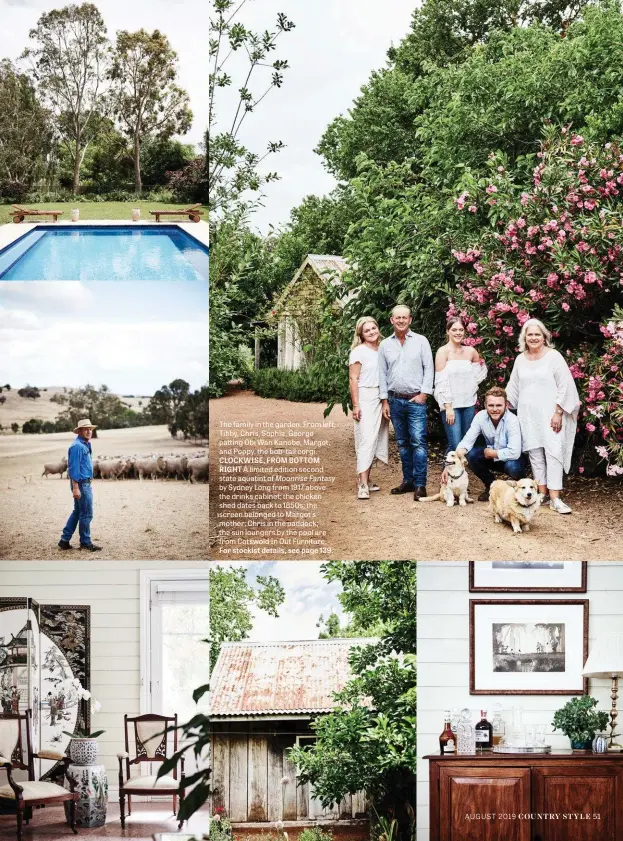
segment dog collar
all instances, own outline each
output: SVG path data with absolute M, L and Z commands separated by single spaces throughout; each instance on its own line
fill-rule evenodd
M 465 469 L 462 469 L 460 473 L 457 475 L 452 474 L 448 469 L 448 475 L 450 478 L 457 479 L 465 473 Z
M 522 507 L 528 508 L 535 504 L 537 501 L 537 499 L 535 499 L 535 500 L 526 505 L 522 503 L 517 500 L 518 504 Z

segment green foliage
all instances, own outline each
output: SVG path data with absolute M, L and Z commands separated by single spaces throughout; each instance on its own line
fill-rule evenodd
M 316 825 L 315 827 L 306 828 L 299 834 L 298 841 L 333 841 L 333 835 L 331 831 L 326 831 Z
M 195 158 L 195 151 L 193 146 L 171 138 L 148 139 L 141 147 L 141 172 L 144 183 L 154 187 L 167 185 L 169 179 L 168 174 L 172 172 L 184 170 Z
M 379 818 L 397 819 L 402 839 L 410 838 L 415 800 L 416 746 L 416 564 L 403 562 L 337 562 L 323 564 L 323 571 L 328 581 L 341 581 L 343 589 L 339 597 L 341 604 L 353 617 L 353 622 L 364 632 L 381 627 L 382 635 L 376 643 L 355 648 L 351 655 L 352 677 L 336 698 L 338 706 L 334 712 L 316 719 L 313 726 L 317 740 L 312 746 L 291 749 L 289 757 L 299 765 L 301 782 L 312 781 L 315 793 L 325 806 L 338 803 L 346 794 L 366 790 Z
M 189 396 L 189 383 L 179 378 L 166 385 L 162 386 L 152 397 L 146 410 L 155 423 L 166 424 L 172 437 L 176 437 L 183 408 Z
M 11 425 L 11 429 L 14 434 L 16 434 L 19 430 L 19 425 L 17 422 L 13 422 Z
M 141 29 L 136 32 L 118 31 L 109 76 L 112 88 L 109 101 L 116 118 L 127 136 L 131 139 L 134 157 L 135 190 L 139 195 L 142 190 L 141 157 L 141 146 L 144 140 L 151 138 L 168 141 L 174 134 L 184 134 L 190 129 L 192 118 L 188 94 L 176 84 L 177 72 L 177 55 L 171 47 L 167 37 L 157 30 L 151 33 Z
M 23 434 L 38 434 L 42 432 L 43 420 L 33 418 L 23 424 L 22 429 Z
M 18 390 L 18 396 L 35 400 L 40 397 L 40 390 L 36 387 L 28 385 Z
M 211 212 L 222 218 L 229 218 L 249 206 L 248 193 L 257 194 L 263 186 L 279 177 L 274 172 L 264 173 L 260 171 L 260 166 L 266 158 L 283 148 L 283 143 L 272 141 L 268 143 L 266 152 L 263 156 L 251 151 L 242 144 L 239 137 L 242 124 L 272 89 L 282 86 L 283 72 L 288 66 L 287 60 L 277 59 L 270 63 L 270 57 L 276 48 L 279 36 L 292 30 L 295 25 L 282 13 L 278 14 L 275 30 L 256 33 L 247 28 L 239 18 L 240 5 L 231 0 L 215 0 L 214 7 L 215 16 L 210 22 L 209 56 L 211 64 L 209 80 L 209 118 L 206 139 L 206 159 Z M 217 124 L 217 92 L 234 84 L 226 68 L 227 61 L 244 51 L 248 59 L 248 65 L 238 84 L 239 100 L 229 127 L 215 132 Z M 260 90 L 253 91 L 253 82 L 260 72 Z M 269 78 L 265 81 L 269 67 L 272 71 Z
M 232 831 L 231 822 L 221 814 L 218 811 L 213 817 L 210 823 L 210 841 L 231 841 L 232 837 Z
M 292 371 L 274 368 L 266 368 L 250 371 L 247 376 L 247 382 L 259 397 L 289 400 L 300 402 L 313 402 L 326 403 L 329 396 L 324 390 L 317 377 L 315 367 L 312 365 L 296 371 Z
M 594 709 L 599 702 L 590 696 L 584 695 L 572 699 L 554 713 L 553 727 L 560 730 L 574 742 L 584 742 L 593 739 L 596 733 L 604 731 L 608 723 L 608 714 L 604 711 L 598 711 Z
M 73 168 L 72 189 L 77 194 L 80 178 L 80 172 L 88 142 L 97 134 L 99 124 L 97 116 L 104 111 L 103 85 L 109 53 L 109 48 L 104 21 L 97 7 L 90 2 L 79 5 L 72 4 L 43 14 L 29 34 L 33 46 L 24 50 L 23 57 L 31 61 L 38 89 L 54 112 L 56 125 Z
M 253 586 L 246 580 L 246 569 L 213 565 L 209 572 L 209 581 L 211 609 L 210 614 L 210 661 L 213 667 L 217 658 L 221 643 L 227 641 L 239 641 L 247 638 L 253 626 L 252 617 L 250 608 L 253 604 L 273 617 L 278 617 L 278 609 L 285 599 L 285 590 L 274 576 L 258 576 Z
M 47 166 L 46 160 L 52 147 L 53 130 L 49 114 L 40 102 L 34 87 L 27 74 L 18 71 L 7 58 L 0 62 L 0 148 L 0 195 L 15 201 L 21 201 L 35 182 L 45 174 Z

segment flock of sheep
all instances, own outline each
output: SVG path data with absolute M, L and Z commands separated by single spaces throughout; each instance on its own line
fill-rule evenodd
M 162 478 L 188 479 L 191 483 L 208 481 L 208 457 L 205 451 L 198 451 L 188 455 L 177 454 L 161 455 L 151 454 L 147 456 L 99 456 L 93 459 L 93 468 L 94 478 L 118 480 L 136 478 L 140 480 L 147 478 L 155 479 Z M 59 474 L 62 479 L 67 470 L 67 459 L 65 455 L 60 461 L 44 464 L 43 476 Z

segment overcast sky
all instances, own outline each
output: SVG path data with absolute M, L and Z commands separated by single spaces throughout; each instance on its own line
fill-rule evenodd
M 179 75 L 178 82 L 189 94 L 194 121 L 191 131 L 181 139 L 185 142 L 197 144 L 202 140 L 208 121 L 208 81 L 209 67 L 207 44 L 209 24 L 209 1 L 203 0 L 95 0 L 107 26 L 109 38 L 113 40 L 118 29 L 135 31 L 141 28 L 151 31 L 158 29 L 167 35 L 179 58 Z M 62 0 L 0 0 L 0 58 L 17 59 L 29 42 L 28 34 L 43 12 L 61 8 L 70 3 Z
M 392 43 L 396 44 L 407 34 L 416 0 L 279 0 L 249 0 L 241 18 L 248 27 L 257 30 L 273 29 L 278 11 L 284 11 L 297 26 L 293 31 L 279 36 L 277 51 L 270 57 L 287 59 L 291 67 L 284 72 L 284 82 L 282 88 L 272 90 L 256 112 L 248 116 L 243 127 L 242 140 L 254 151 L 263 153 L 269 140 L 282 140 L 288 147 L 270 158 L 270 169 L 279 171 L 281 180 L 267 186 L 265 204 L 253 217 L 253 224 L 265 233 L 270 223 L 277 225 L 288 220 L 290 210 L 310 193 L 326 194 L 336 183 L 324 168 L 321 158 L 313 152 L 328 124 L 341 113 L 346 113 L 372 71 L 385 65 L 387 51 Z M 218 107 L 219 127 L 228 127 L 227 118 L 235 98 L 235 89 L 239 86 L 241 65 L 231 64 L 230 73 L 235 81 L 232 87 L 219 94 Z
M 252 584 L 258 575 L 271 575 L 277 578 L 285 589 L 286 595 L 285 601 L 279 609 L 279 618 L 272 618 L 256 607 L 252 607 L 253 627 L 249 638 L 254 641 L 299 640 L 317 639 L 319 631 L 317 624 L 320 614 L 326 619 L 332 611 L 344 618 L 344 613 L 337 598 L 342 586 L 338 582 L 328 583 L 321 575 L 319 562 L 292 561 L 241 562 L 219 562 L 219 566 L 224 567 L 241 566 L 247 568 L 247 580 Z
M 0 365 L 2 380 L 18 388 L 28 383 L 40 387 L 79 387 L 88 383 L 98 386 L 105 383 L 114 393 L 151 396 L 162 385 L 180 377 L 189 382 L 193 391 L 206 384 L 208 377 L 208 305 L 207 282 L 146 282 L 0 281 Z

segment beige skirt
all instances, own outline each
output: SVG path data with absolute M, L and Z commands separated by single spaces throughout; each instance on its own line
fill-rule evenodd
M 387 464 L 388 456 L 389 422 L 382 417 L 382 405 L 379 395 L 379 387 L 365 387 L 359 386 L 359 400 L 361 411 L 361 419 L 354 422 L 354 431 L 357 468 L 358 475 L 371 467 L 376 457 Z

